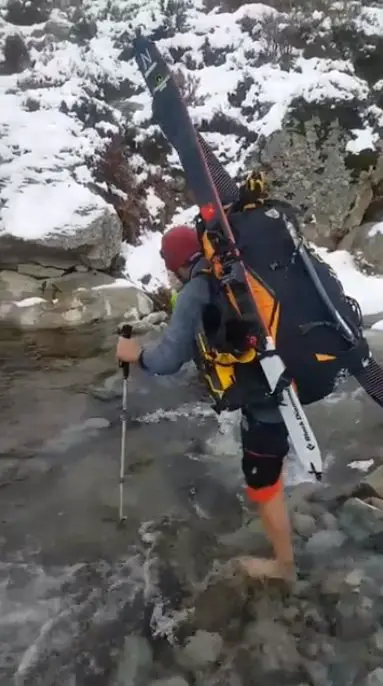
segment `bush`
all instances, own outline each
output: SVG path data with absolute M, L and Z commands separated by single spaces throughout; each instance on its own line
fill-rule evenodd
M 186 105 L 189 106 L 195 106 L 203 103 L 203 98 L 198 96 L 199 78 L 195 75 L 178 68 L 174 73 L 174 77 L 182 95 Z
M 6 36 L 4 48 L 4 61 L 5 59 L 4 67 L 7 74 L 19 73 L 29 66 L 30 60 L 28 50 L 22 37 L 17 34 Z
M 292 45 L 289 30 L 289 26 L 281 26 L 279 16 L 269 15 L 262 21 L 261 40 L 263 48 L 262 53 L 267 61 L 274 62 L 285 61 L 292 58 Z
M 44 22 L 48 19 L 51 7 L 51 4 L 49 0 L 9 0 L 6 9 L 5 19 L 10 23 L 22 26 L 28 26 Z
M 134 173 L 129 164 L 124 140 L 122 134 L 117 134 L 107 146 L 95 169 L 96 182 L 107 185 L 107 192 L 103 194 L 106 200 L 114 205 L 123 227 L 123 239 L 134 245 L 138 236 L 142 214 L 142 207 L 144 196 L 143 188 L 138 187 Z

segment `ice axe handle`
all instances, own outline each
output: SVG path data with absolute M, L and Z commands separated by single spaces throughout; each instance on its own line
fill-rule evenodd
M 133 327 L 129 324 L 125 323 L 118 326 L 118 335 L 123 338 L 130 339 L 132 335 Z M 124 379 L 128 379 L 130 370 L 130 366 L 129 363 L 119 361 L 119 365 L 123 372 Z

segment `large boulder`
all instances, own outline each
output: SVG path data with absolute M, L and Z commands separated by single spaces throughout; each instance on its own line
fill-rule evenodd
M 7 340 L 17 335 L 22 335 L 44 355 L 62 356 L 87 357 L 112 348 L 115 341 L 117 323 L 123 320 L 138 324 L 142 318 L 151 314 L 153 310 L 153 301 L 141 291 L 124 279 L 115 280 L 108 275 L 97 272 L 75 273 L 39 281 L 23 274 L 3 271 L 0 275 L 0 339 Z
M 364 216 L 374 199 L 374 190 L 383 178 L 383 157 L 374 149 L 366 149 L 356 153 L 350 152 L 354 138 L 351 129 L 355 130 L 359 123 L 358 116 L 353 114 L 353 108 L 357 108 L 357 103 L 344 103 L 326 102 L 322 104 L 308 104 L 299 99 L 284 120 L 281 130 L 275 132 L 268 138 L 257 142 L 256 150 L 251 153 L 247 160 L 247 167 L 261 164 L 267 169 L 274 194 L 291 202 L 301 210 L 306 225 L 305 231 L 308 238 L 326 247 L 335 248 L 348 232 L 362 223 Z
M 373 266 L 376 271 L 383 274 L 383 221 L 378 224 L 368 222 L 356 227 L 350 231 L 340 243 L 339 248 L 349 251 L 357 255 L 361 255 L 369 264 Z M 383 302 L 383 292 L 382 294 L 382 304 Z
M 112 206 L 108 204 L 99 196 L 93 193 L 86 187 L 73 181 L 43 185 L 31 184 L 9 199 L 0 211 L 0 264 L 4 266 L 24 262 L 50 261 L 53 267 L 57 259 L 83 264 L 90 268 L 107 270 L 121 250 L 122 234 L 121 222 Z

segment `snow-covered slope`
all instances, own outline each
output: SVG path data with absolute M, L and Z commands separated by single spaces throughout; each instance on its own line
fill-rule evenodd
M 208 11 L 201 0 L 83 0 L 81 8 L 55 9 L 46 15 L 46 22 L 25 26 L 11 24 L 4 1 L 0 22 L 0 45 L 4 48 L 8 36 L 19 34 L 25 41 L 29 54 L 19 73 L 7 74 L 7 63 L 0 78 L 0 233 L 33 239 L 54 233 L 77 231 L 83 221 L 105 211 L 112 192 L 124 202 L 127 190 L 102 183 L 94 171 L 106 145 L 128 124 L 129 140 L 128 163 L 143 196 L 146 213 L 140 218 L 143 235 L 165 223 L 193 214 L 182 199 L 182 188 L 169 216 L 168 204 L 153 182 L 157 175 L 169 182 L 180 162 L 174 152 L 161 148 L 161 169 L 149 144 L 160 140 L 158 129 L 150 122 L 150 100 L 130 53 L 131 40 L 137 27 L 153 38 L 178 71 L 193 120 L 203 132 L 231 173 L 236 175 L 245 165 L 251 145 L 280 128 L 287 111 L 299 102 L 328 103 L 330 109 L 338 102 L 356 103 L 358 125 L 350 133 L 346 148 L 350 152 L 377 148 L 383 129 L 383 105 L 381 94 L 383 81 L 364 73 L 353 52 L 351 35 L 359 36 L 366 47 L 383 39 L 383 8 L 346 2 L 318 3 L 326 9 L 285 14 L 264 3 L 245 4 L 233 12 L 222 11 L 218 6 Z M 151 287 L 158 285 L 158 279 L 152 278 Z M 155 274 L 153 262 L 146 268 Z M 100 189 L 102 197 L 93 191 Z

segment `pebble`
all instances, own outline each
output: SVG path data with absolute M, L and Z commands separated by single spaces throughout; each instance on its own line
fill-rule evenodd
M 344 640 L 354 640 L 363 639 L 373 633 L 375 620 L 374 606 L 373 602 L 370 598 L 360 595 L 360 593 L 351 590 L 342 595 L 335 608 L 335 614 L 338 637 Z
M 218 633 L 203 631 L 205 630 L 198 630 L 195 635 L 189 638 L 185 646 L 179 654 L 178 659 L 179 664 L 188 669 L 199 669 L 216 662 L 223 648 L 223 641 L 221 637 Z
M 338 523 L 336 518 L 332 513 L 328 512 L 324 512 L 321 516 L 320 519 L 320 523 L 325 529 L 334 530 L 338 529 Z
M 189 686 L 188 683 L 183 677 L 179 676 L 175 676 L 168 678 L 160 679 L 150 682 L 150 686 Z
M 291 673 L 295 671 L 300 661 L 300 657 L 298 653 L 294 636 L 290 633 L 289 629 L 278 622 L 268 619 L 262 619 L 248 624 L 245 630 L 245 641 L 251 648 L 258 652 L 258 648 L 262 654 L 262 667 L 266 672 L 281 670 Z
M 376 650 L 380 651 L 378 652 L 383 652 L 383 629 L 379 629 L 374 635 L 372 638 L 372 642 Z
M 342 532 L 335 530 L 336 531 L 328 530 L 323 530 L 315 533 L 308 539 L 306 546 L 306 550 L 309 554 L 316 555 L 328 552 L 334 548 L 338 548 L 346 541 L 346 536 Z
M 365 680 L 364 685 L 365 686 L 383 686 L 383 669 L 382 667 L 378 667 L 369 674 Z
M 382 512 L 370 507 L 363 501 L 357 498 L 350 498 L 343 505 L 339 512 L 339 522 L 340 526 L 352 540 L 358 543 L 364 541 L 368 535 L 377 534 L 383 531 L 383 523 Z
M 305 666 L 311 681 L 312 686 L 329 686 L 329 677 L 328 670 L 326 666 L 317 661 L 307 661 Z
M 362 570 L 358 569 L 354 569 L 346 575 L 345 579 L 345 583 L 350 586 L 353 587 L 359 587 L 365 575 L 365 574 Z
M 303 537 L 308 538 L 314 534 L 316 530 L 316 525 L 315 520 L 313 516 L 309 514 L 304 514 L 300 512 L 294 512 L 292 516 L 292 527 L 299 535 Z
M 323 579 L 321 583 L 321 592 L 325 595 L 333 595 L 337 596 L 341 593 L 344 586 L 344 570 L 330 570 Z

